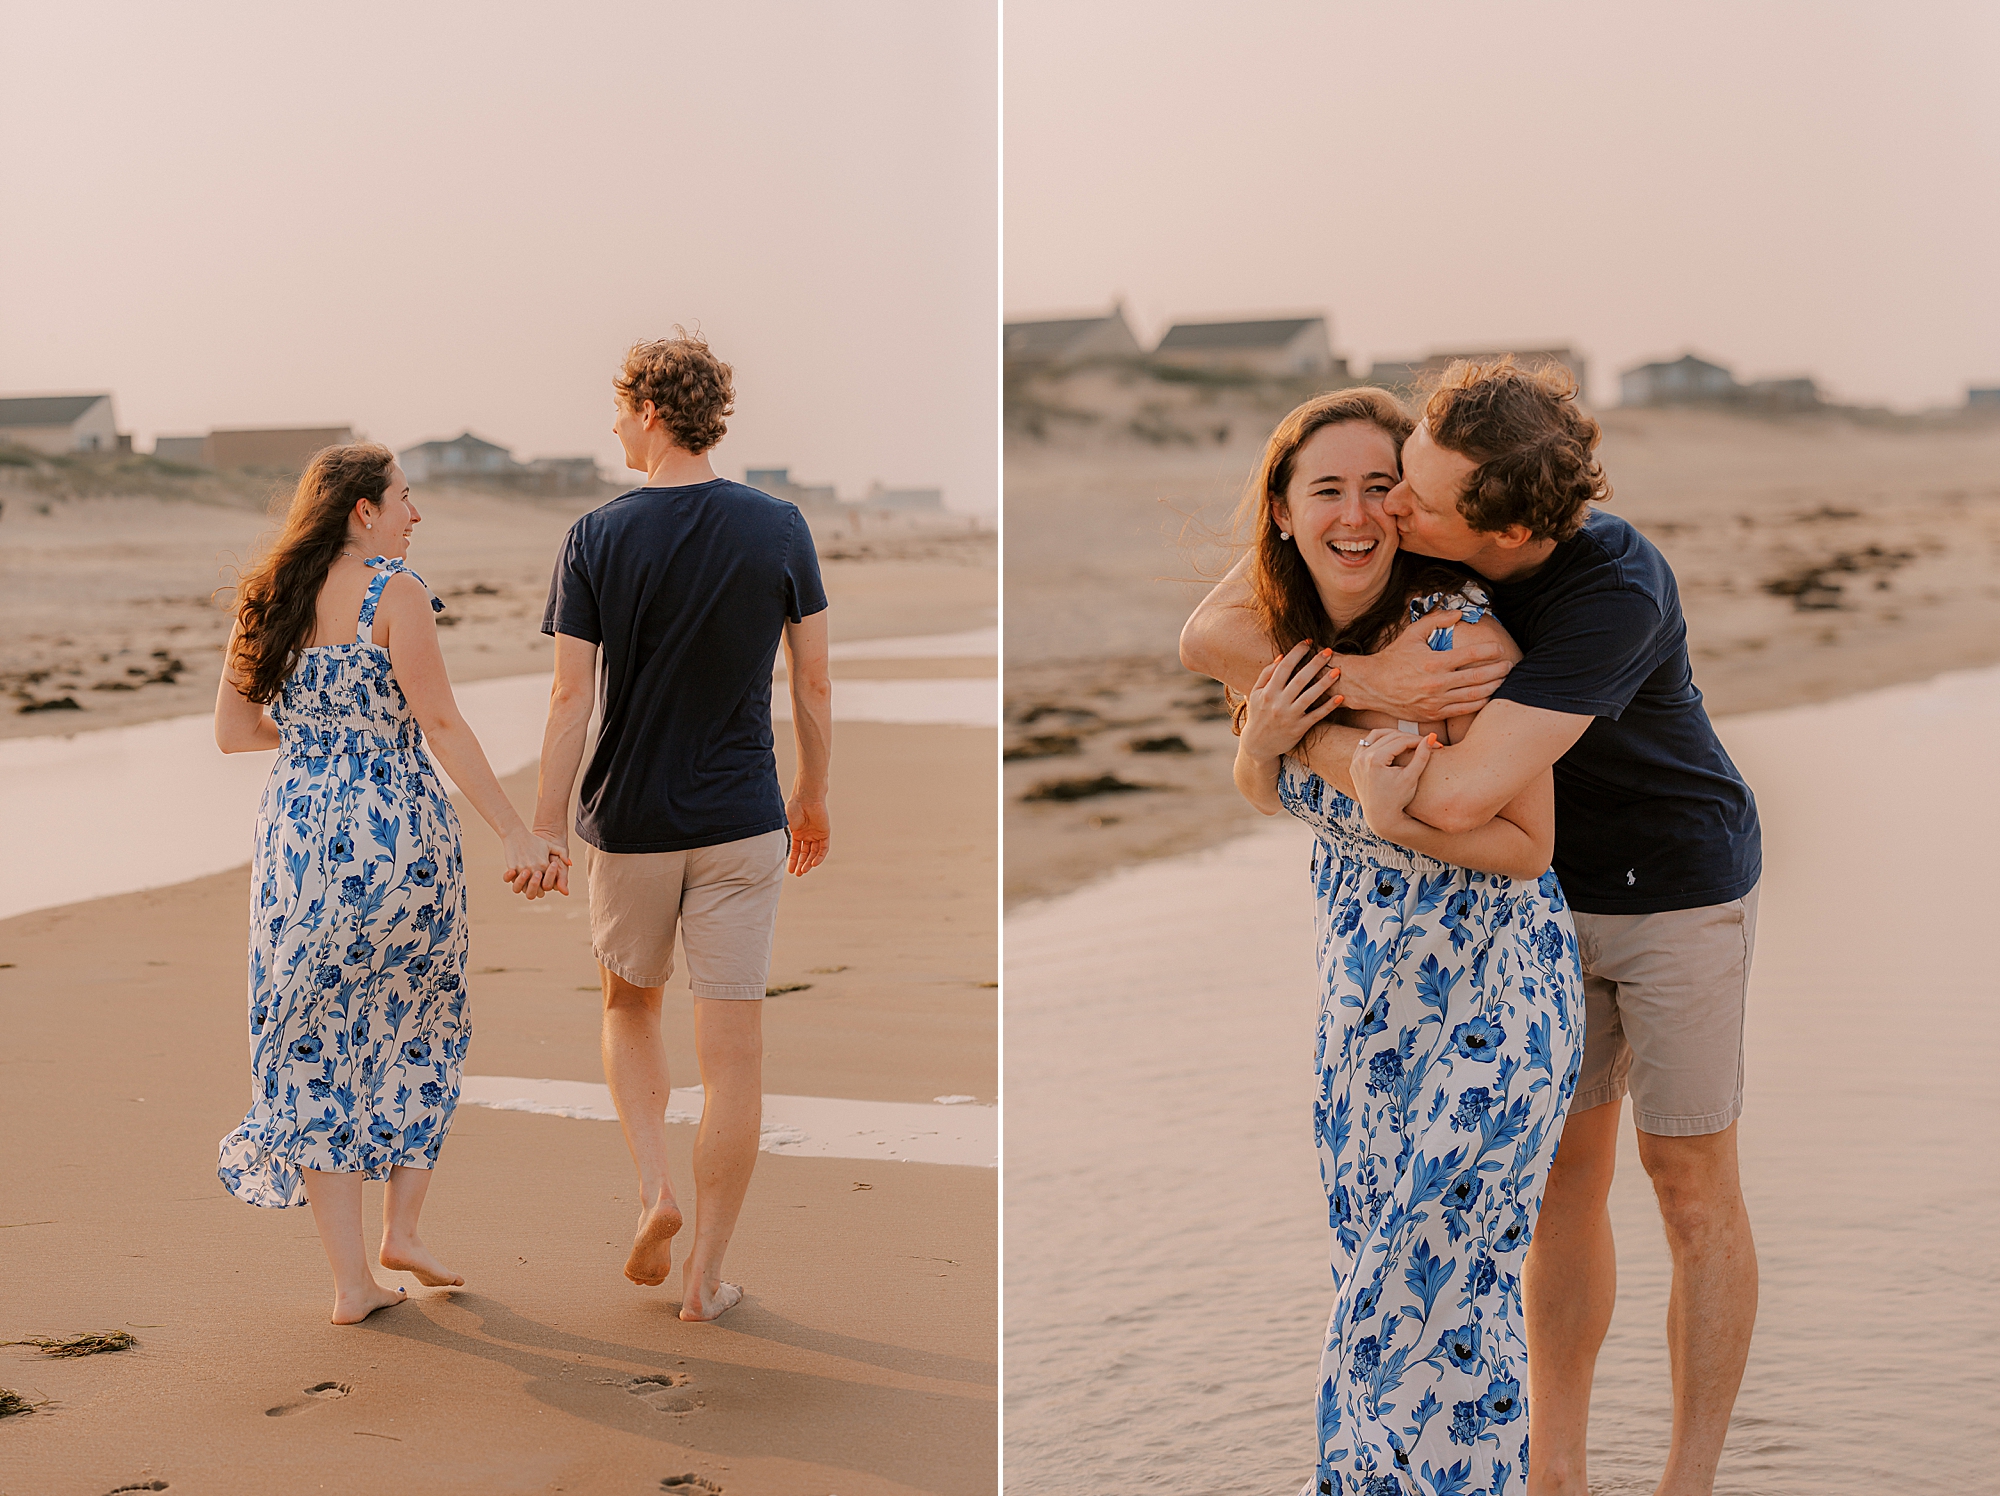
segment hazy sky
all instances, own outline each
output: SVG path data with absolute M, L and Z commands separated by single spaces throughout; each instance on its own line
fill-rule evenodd
M 0 100 L 0 394 L 112 389 L 122 424 L 140 438 L 226 426 L 351 423 L 395 447 L 471 429 L 526 456 L 588 452 L 622 470 L 610 431 L 610 377 L 631 341 L 697 322 L 737 371 L 738 413 L 714 460 L 727 476 L 767 463 L 854 494 L 872 481 L 943 487 L 953 508 L 991 511 L 996 504 L 997 22 L 993 0 L 679 3 L 663 0 L 456 4 L 0 3 L 0 51 L 9 61 Z
M 1009 315 L 1101 306 L 1122 294 L 1144 340 L 1178 319 L 1325 309 L 1333 315 L 1336 347 L 1362 362 L 1443 347 L 1571 342 L 1591 357 L 1596 398 L 1615 400 L 1618 368 L 1691 349 L 1732 365 L 1741 378 L 1810 371 L 1843 400 L 1904 406 L 1961 402 L 1966 383 L 2000 384 L 2000 7 L 1986 1 L 1645 3 L 1251 3 L 1223 8 L 1203 0 L 1006 0 L 1006 301 Z

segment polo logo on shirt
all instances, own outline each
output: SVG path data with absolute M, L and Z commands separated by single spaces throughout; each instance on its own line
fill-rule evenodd
M 1629 868 L 1626 874 L 1626 882 L 1628 887 L 1636 884 L 1635 870 Z

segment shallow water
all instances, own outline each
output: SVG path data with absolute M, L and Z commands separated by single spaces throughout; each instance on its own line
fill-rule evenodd
M 1761 800 L 1767 865 L 1749 1017 L 1744 1176 L 1763 1272 L 1757 1336 L 1716 1487 L 1723 1494 L 1993 1491 L 2000 1454 L 2000 1180 L 1993 1143 L 2000 1134 L 2000 985 L 1989 959 L 1986 866 L 2000 840 L 2000 788 L 1989 769 L 2000 724 L 2000 672 L 1983 670 L 1821 706 L 1726 720 L 1722 736 Z M 1012 1489 L 1063 1496 L 1144 1490 L 1292 1494 L 1311 1467 L 1311 1385 L 1329 1299 L 1322 1199 L 1309 1134 L 1314 1014 L 1306 833 L 1287 822 L 1217 850 L 1128 870 L 1062 899 L 1014 911 L 1007 920 L 1006 1469 Z M 1598 1369 L 1591 1433 L 1592 1488 L 1600 1493 L 1650 1493 L 1668 1446 L 1667 1254 L 1627 1124 L 1612 1205 L 1620 1252 L 1620 1302 Z
M 215 749 L 211 718 L 205 714 L 67 735 L 0 741 L 0 844 L 12 855 L 15 876 L 0 884 L 0 918 L 63 904 L 177 883 L 244 864 L 250 857 L 257 803 L 270 772 L 271 753 L 224 755 Z M 835 681 L 835 721 L 998 727 L 998 681 L 976 678 Z M 550 684 L 547 674 L 474 681 L 455 687 L 456 700 L 498 774 L 505 776 L 533 764 L 540 752 Z M 856 641 L 839 647 L 867 658 L 934 658 L 975 655 L 991 630 L 959 635 Z M 789 721 L 790 700 L 781 686 L 773 696 L 774 720 Z

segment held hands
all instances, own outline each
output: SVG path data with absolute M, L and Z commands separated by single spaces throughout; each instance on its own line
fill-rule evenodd
M 1296 746 L 1309 730 L 1342 704 L 1345 697 L 1328 692 L 1341 674 L 1340 667 L 1332 665 L 1332 650 L 1323 650 L 1313 655 L 1310 641 L 1302 642 L 1264 668 L 1247 698 L 1248 708 L 1239 751 L 1257 763 L 1272 762 Z
M 1406 812 L 1437 742 L 1434 733 L 1421 737 L 1394 729 L 1376 728 L 1368 730 L 1356 747 L 1350 765 L 1357 796 L 1370 829 L 1386 839 L 1394 840 L 1393 831 L 1407 818 Z M 1398 766 L 1396 761 L 1408 753 L 1408 762 Z
M 1427 641 L 1434 629 L 1456 625 L 1462 616 L 1457 611 L 1433 613 L 1404 629 L 1390 644 L 1375 654 L 1348 660 L 1345 687 L 1351 708 L 1383 712 L 1400 720 L 1435 721 L 1476 713 L 1484 706 L 1514 665 L 1505 646 L 1493 639 L 1462 640 L 1449 650 L 1431 650 Z
M 786 806 L 792 845 L 787 870 L 794 876 L 803 876 L 825 860 L 830 846 L 830 822 L 824 795 L 810 797 L 796 789 Z
M 568 871 L 572 861 L 561 838 L 521 827 L 504 837 L 502 879 L 514 893 L 522 893 L 531 900 L 553 891 L 568 896 Z

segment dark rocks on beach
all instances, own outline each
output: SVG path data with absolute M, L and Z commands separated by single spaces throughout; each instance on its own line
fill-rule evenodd
M 1077 733 L 1039 734 L 1006 748 L 1002 758 L 1008 762 L 1078 754 L 1082 751 L 1082 741 Z
M 82 711 L 81 705 L 72 697 L 64 696 L 38 702 L 31 702 L 17 708 L 19 714 L 26 714 L 55 711 Z
M 1135 753 L 1162 754 L 1189 754 L 1194 751 L 1181 734 L 1170 734 L 1163 736 L 1131 739 L 1128 745 L 1129 750 Z
M 1802 567 L 1764 582 L 1762 590 L 1771 595 L 1791 598 L 1795 609 L 1802 611 L 1835 610 L 1843 606 L 1843 585 L 1831 578 L 1837 574 L 1856 574 L 1866 571 L 1892 572 L 1916 559 L 1914 551 L 1888 550 L 1873 543 L 1863 550 L 1839 552 L 1826 562 Z M 1886 576 L 1878 580 L 1878 589 L 1886 580 Z
M 1091 777 L 1077 777 L 1041 782 L 1025 793 L 1021 800 L 1032 802 L 1072 802 L 1107 794 L 1118 794 L 1148 791 L 1158 787 L 1125 781 L 1110 773 Z
M 1190 713 L 1195 721 L 1211 721 L 1228 720 L 1234 715 L 1221 682 L 1208 681 L 1203 683 L 1198 695 L 1177 700 L 1175 704 Z
M 1102 721 L 1100 714 L 1088 708 L 1048 703 L 1040 703 L 1022 710 L 1015 719 L 1021 726 L 1029 726 L 1052 716 L 1064 717 L 1073 725 L 1082 727 Z

